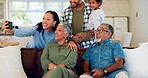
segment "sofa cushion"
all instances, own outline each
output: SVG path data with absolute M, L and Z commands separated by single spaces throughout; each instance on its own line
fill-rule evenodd
M 21 59 L 21 54 L 20 47 L 18 46 L 8 46 L 10 47 L 0 48 L 0 64 L 1 62 L 0 67 L 0 78 L 27 78 L 27 77 L 23 69 Z
M 36 58 L 36 49 L 32 48 L 21 48 L 21 56 L 23 57 L 21 57 L 24 70 L 28 78 L 35 78 L 36 77 L 35 73 L 36 75 L 36 60 L 35 62 Z
M 148 69 L 147 70 L 148 63 L 147 58 L 148 60 L 148 43 L 143 43 L 142 45 L 137 48 L 133 49 L 124 49 L 126 63 L 125 61 L 125 68 L 127 68 L 130 78 L 148 78 L 148 73 L 147 75 Z

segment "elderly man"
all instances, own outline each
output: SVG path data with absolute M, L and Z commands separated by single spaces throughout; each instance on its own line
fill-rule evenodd
M 96 33 L 96 38 L 100 39 L 99 40 L 98 42 L 90 46 L 87 50 L 82 57 L 85 60 L 83 68 L 84 68 L 84 75 L 81 75 L 80 78 L 99 78 L 103 77 L 112 78 L 128 78 L 128 76 L 126 71 L 123 66 L 124 62 L 125 62 L 124 57 L 125 59 L 124 55 L 121 45 L 117 42 L 113 42 L 109 39 L 112 37 L 113 33 L 113 27 L 111 25 L 103 23 L 104 24 L 102 24 L 97 28 Z M 89 70 L 90 69 L 92 70 Z

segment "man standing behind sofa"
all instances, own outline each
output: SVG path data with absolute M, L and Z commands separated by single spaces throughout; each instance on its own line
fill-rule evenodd
M 71 38 L 74 42 L 79 44 L 80 48 L 87 48 L 92 44 L 94 43 L 94 39 L 92 39 L 85 41 L 81 42 L 80 38 L 75 34 L 77 34 L 81 32 L 83 32 L 87 30 L 86 27 L 88 23 L 89 17 L 89 16 L 91 13 L 91 9 L 89 5 L 84 3 L 82 0 L 69 0 L 70 4 L 70 6 L 64 10 L 62 17 L 61 15 L 61 20 L 62 22 L 66 22 L 70 24 L 71 24 L 73 32 L 73 36 L 71 36 Z
M 100 41 L 90 46 L 87 50 L 82 57 L 85 60 L 83 68 L 84 68 L 84 75 L 81 75 L 80 78 L 99 78 L 103 77 L 112 78 L 128 78 L 127 72 L 126 71 L 123 67 L 124 61 L 125 63 L 124 57 L 125 59 L 124 55 L 121 45 L 117 42 L 113 42 L 109 39 L 112 37 L 113 33 L 113 27 L 111 25 L 103 23 L 104 24 L 102 24 L 97 28 L 96 33 L 96 39 L 97 37 Z M 91 71 L 89 70 L 90 68 L 91 70 Z

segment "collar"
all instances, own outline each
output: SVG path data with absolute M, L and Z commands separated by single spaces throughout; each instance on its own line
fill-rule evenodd
M 56 47 L 64 46 L 67 46 L 67 44 L 59 44 L 56 42 L 57 46 L 56 44 Z
M 109 42 L 111 42 L 111 40 L 109 39 L 105 40 L 100 44 L 99 41 L 97 44 L 101 45 L 101 44 L 105 44 Z

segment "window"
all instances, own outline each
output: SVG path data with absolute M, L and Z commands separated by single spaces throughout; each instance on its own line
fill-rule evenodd
M 63 12 L 65 8 L 69 6 L 69 1 L 67 0 L 9 0 L 9 10 L 8 17 L 9 15 L 8 19 L 13 22 L 13 25 L 22 26 L 33 26 L 37 24 L 37 23 L 42 21 L 42 18 L 45 12 L 49 10 L 52 10 L 57 12 L 60 18 L 61 13 Z

